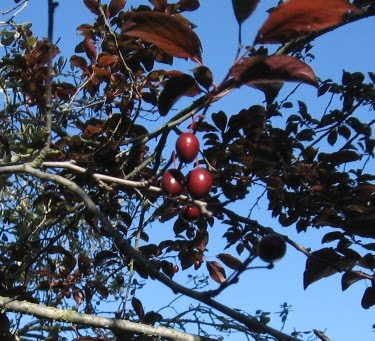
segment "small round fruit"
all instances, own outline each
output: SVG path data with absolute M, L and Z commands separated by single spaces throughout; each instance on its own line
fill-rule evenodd
M 261 259 L 266 262 L 270 262 L 270 263 L 282 258 L 286 252 L 286 243 L 283 237 L 279 235 L 275 234 L 269 234 L 261 239 L 258 245 L 258 254 Z
M 183 162 L 187 163 L 191 162 L 197 157 L 199 150 L 199 141 L 195 134 L 188 132 L 179 135 L 176 142 L 176 150 L 179 157 Z
M 176 273 L 179 271 L 179 267 L 176 265 L 174 265 L 173 268 L 173 272 Z
M 201 168 L 196 168 L 189 173 L 187 183 L 187 187 L 190 194 L 193 198 L 199 199 L 204 197 L 210 192 L 213 182 L 212 175 L 208 170 Z
M 201 214 L 201 211 L 199 207 L 195 205 L 190 206 L 190 205 L 188 206 L 184 206 L 181 210 L 181 217 L 185 220 L 189 222 L 193 222 L 198 220 Z
M 184 176 L 179 170 L 175 169 L 172 169 L 165 171 L 162 177 L 161 184 L 164 193 L 170 196 L 176 196 L 182 194 L 184 190 L 185 186 L 185 178 Z

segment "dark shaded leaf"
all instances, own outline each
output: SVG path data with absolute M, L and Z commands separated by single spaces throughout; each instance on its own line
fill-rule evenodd
M 126 0 L 111 0 L 108 9 L 109 9 L 109 13 L 110 17 L 112 17 L 119 13 L 125 6 L 126 2 Z
M 252 81 L 246 84 L 251 87 L 252 87 L 261 91 L 265 94 L 266 100 L 267 103 L 270 104 L 275 100 L 284 84 L 284 82 L 280 81 L 272 81 L 274 82 L 266 81 L 266 82 L 259 80 L 261 81 Z
M 114 252 L 106 250 L 103 250 L 105 251 L 102 251 L 97 254 L 96 255 L 94 259 L 94 266 L 97 266 L 103 264 L 104 261 L 111 258 L 116 258 L 119 256 Z
M 351 135 L 351 131 L 349 127 L 348 129 L 348 126 L 344 125 L 340 125 L 342 126 L 338 127 L 338 130 L 337 130 L 340 136 L 342 136 L 347 140 L 349 139 Z
M 341 265 L 343 258 L 332 249 L 334 248 L 325 248 L 320 250 L 319 250 L 312 253 L 313 257 L 309 257 L 306 262 L 306 268 L 304 272 L 304 289 L 314 282 L 319 280 L 325 277 L 328 277 L 338 272 L 339 271 L 331 266 L 339 267 Z
M 179 98 L 183 96 L 187 96 L 192 97 L 198 95 L 201 91 L 195 80 L 191 75 L 183 74 L 178 76 L 171 78 L 167 81 L 163 90 L 159 97 L 158 108 L 161 115 L 165 116 L 173 105 Z
M 228 120 L 226 114 L 222 111 L 218 111 L 220 112 L 214 113 L 211 115 L 212 119 L 215 125 L 223 132 L 225 131 L 227 123 Z
M 135 297 L 133 297 L 131 302 L 134 310 L 141 321 L 143 321 L 145 315 L 143 306 L 141 301 Z
M 375 243 L 367 243 L 369 244 L 364 244 L 363 247 L 368 250 L 375 251 Z
M 341 282 L 343 292 L 344 291 L 354 283 L 362 279 L 362 277 L 354 273 L 349 272 L 345 272 L 342 277 Z
M 224 283 L 226 280 L 226 276 L 224 268 L 217 262 L 213 261 L 209 262 L 206 262 L 206 265 L 209 272 L 211 278 L 215 281 L 220 284 Z
M 375 287 L 368 287 L 365 291 L 365 292 L 362 299 L 361 304 L 364 309 L 368 309 L 374 305 L 375 305 Z
M 79 271 L 83 274 L 88 274 L 91 267 L 91 262 L 90 258 L 86 255 L 82 253 L 80 253 L 78 259 L 78 267 Z
M 178 4 L 181 11 L 193 11 L 199 8 L 200 6 L 199 0 L 181 0 L 176 4 Z
M 347 150 L 341 150 L 343 151 L 335 152 L 331 153 L 324 156 L 324 162 L 330 163 L 334 165 L 337 165 L 345 163 L 352 162 L 356 161 L 360 159 L 360 157 L 355 151 Z
M 313 32 L 318 32 L 324 29 L 340 24 L 346 20 L 346 16 L 349 12 L 360 13 L 360 10 L 355 6 L 351 4 L 346 0 L 313 0 L 290 0 L 283 3 L 277 8 L 271 12 L 269 17 L 258 32 L 255 39 L 255 43 L 285 43 L 294 38 L 306 35 Z
M 156 12 L 144 11 L 146 12 L 133 12 L 129 20 L 121 27 L 122 33 L 129 36 L 139 38 L 149 43 L 153 43 L 166 53 L 172 56 L 185 58 L 189 58 L 200 63 L 202 62 L 201 55 L 202 48 L 199 38 L 192 29 L 182 22 L 169 14 Z
M 160 314 L 153 311 L 150 311 L 144 315 L 143 323 L 150 325 L 154 325 L 157 322 L 161 321 L 163 318 L 164 317 Z
M 259 2 L 259 0 L 232 0 L 232 3 L 235 16 L 237 20 L 240 25 L 249 17 L 256 8 Z
M 232 269 L 237 271 L 241 271 L 244 269 L 244 265 L 243 264 L 239 259 L 235 257 L 230 254 L 226 253 L 221 253 L 217 255 L 217 258 L 221 260 L 225 265 Z
M 212 85 L 213 83 L 213 75 L 211 71 L 208 67 L 204 66 L 199 66 L 195 68 L 194 67 L 193 72 L 194 76 L 198 83 L 208 90 Z
M 341 232 L 335 231 L 336 232 L 331 232 L 324 235 L 322 239 L 322 243 L 328 243 L 333 241 L 342 239 L 344 236 L 345 235 Z
M 327 138 L 328 143 L 332 146 L 336 143 L 338 138 L 338 134 L 336 129 L 333 129 L 329 134 Z
M 316 76 L 310 66 L 296 58 L 284 55 L 280 56 L 257 56 L 246 58 L 233 66 L 230 72 L 234 79 L 240 84 L 242 84 L 254 81 L 270 82 L 279 81 L 289 81 L 302 82 L 316 86 L 318 85 Z

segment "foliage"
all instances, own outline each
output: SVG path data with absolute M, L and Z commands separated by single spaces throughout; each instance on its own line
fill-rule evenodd
M 188 332 L 193 324 L 199 324 L 200 336 L 209 337 L 239 332 L 254 340 L 295 339 L 304 335 L 297 332 L 286 334 L 270 327 L 268 312 L 258 311 L 253 316 L 221 304 L 214 298 L 231 285 L 235 285 L 244 271 L 251 271 L 260 239 L 269 234 L 278 234 L 305 257 L 304 287 L 335 273 L 342 273 L 342 291 L 357 281 L 371 281 L 361 300 L 363 308 L 369 309 L 375 302 L 374 252 L 375 190 L 373 167 L 375 141 L 372 136 L 375 74 L 343 71 L 341 83 L 319 79 L 306 61 L 315 38 L 336 28 L 375 14 L 374 1 L 319 1 L 291 0 L 271 9 L 269 17 L 258 31 L 253 47 L 239 47 L 238 56 L 222 82 L 214 83 L 215 72 L 203 63 L 201 41 L 188 17 L 190 11 L 199 11 L 199 0 L 181 1 L 151 0 L 131 9 L 124 0 L 112 0 L 108 3 L 92 0 L 84 0 L 85 7 L 93 13 L 93 23 L 80 25 L 77 29 L 82 38 L 71 57 L 62 56 L 52 36 L 54 3 L 50 1 L 49 36 L 45 39 L 34 36 L 31 25 L 16 23 L 16 15 L 3 24 L 1 33 L 0 86 L 4 100 L 0 116 L 1 253 L 0 258 L 1 296 L 64 309 L 72 309 L 94 316 L 115 300 L 117 304 L 110 317 L 134 321 L 141 325 L 162 326 Z M 34 312 L 33 323 L 16 328 L 24 340 L 57 339 L 73 333 L 75 340 L 146 339 L 171 338 L 170 334 L 159 334 L 155 328 L 142 332 L 128 327 L 109 329 L 103 324 L 88 323 L 58 314 L 49 317 L 42 312 Z M 290 239 L 282 229 L 270 228 L 251 218 L 251 212 L 233 212 L 233 204 L 249 201 L 249 193 L 260 189 L 277 226 L 295 226 L 298 232 L 332 227 L 324 236 L 320 249 L 311 251 Z M 186 192 L 174 198 L 162 193 L 160 180 L 165 171 L 175 166 L 185 174 L 195 167 L 207 168 L 212 175 L 214 183 L 209 195 L 197 201 Z M 149 311 L 136 295 L 151 280 L 156 280 L 180 294 L 199 302 L 189 310 L 165 317 L 162 312 Z M 330 97 L 332 105 L 322 114 L 310 113 L 307 104 L 299 100 L 280 100 L 278 94 L 285 81 L 303 83 L 317 87 L 317 96 Z M 265 93 L 265 102 L 247 107 L 234 114 L 220 110 L 220 99 L 241 86 L 251 86 Z M 171 146 L 191 118 L 189 130 L 199 136 L 201 149 L 194 167 L 178 161 Z M 226 225 L 224 249 L 215 261 L 206 259 L 210 236 L 217 232 L 211 227 L 218 224 Z M 239 27 L 256 9 L 258 1 L 232 1 Z M 198 221 L 188 222 L 178 214 L 186 204 L 198 206 L 201 212 Z M 198 65 L 190 74 L 173 68 L 175 58 L 189 59 Z M 161 240 L 150 229 L 158 220 L 171 236 Z M 191 285 L 187 288 L 173 280 L 179 268 L 189 276 Z M 176 111 L 180 97 L 196 97 L 188 107 Z M 284 324 L 290 307 L 284 303 L 280 316 Z M 203 264 L 208 278 L 199 278 L 195 273 Z M 212 280 L 220 284 L 216 290 L 203 290 Z M 263 43 L 282 44 L 273 53 Z M 24 313 L 21 305 L 14 304 L 9 310 Z M 28 2 L 15 1 L 14 13 Z M 8 325 L 0 331 L 11 338 Z M 369 112 L 365 118 L 358 114 L 361 109 Z

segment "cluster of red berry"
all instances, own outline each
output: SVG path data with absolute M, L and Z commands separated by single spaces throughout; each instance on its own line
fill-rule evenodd
M 169 169 L 162 174 L 161 186 L 165 194 L 171 197 L 181 195 L 187 190 L 188 194 L 194 199 L 201 199 L 209 193 L 213 183 L 213 179 L 209 170 L 198 167 L 193 170 L 185 177 L 181 171 L 177 169 Z M 179 135 L 179 136 L 176 142 L 176 153 L 182 162 L 189 163 L 196 159 L 199 151 L 199 141 L 193 132 L 187 132 Z M 186 204 L 181 210 L 181 216 L 188 221 L 196 221 L 201 216 L 201 211 L 199 207 L 193 204 Z

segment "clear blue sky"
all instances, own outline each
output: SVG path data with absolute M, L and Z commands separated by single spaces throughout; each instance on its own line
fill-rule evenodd
M 310 330 L 314 328 L 324 330 L 332 341 L 358 340 L 365 341 L 375 339 L 371 324 L 375 323 L 374 308 L 367 310 L 361 309 L 360 300 L 367 284 L 363 280 L 355 284 L 345 292 L 341 292 L 340 275 L 335 275 L 313 284 L 304 292 L 302 278 L 305 262 L 305 257 L 290 247 L 286 257 L 278 263 L 272 271 L 262 270 L 250 271 L 242 277 L 240 283 L 224 292 L 218 300 L 231 306 L 252 313 L 259 309 L 274 312 L 279 310 L 280 303 L 287 302 L 294 307 L 284 330 L 290 333 L 295 326 L 298 330 Z M 310 64 L 321 79 L 330 78 L 339 81 L 343 70 L 354 71 L 375 71 L 374 61 L 375 49 L 372 39 L 375 28 L 374 18 L 364 20 L 340 29 L 316 40 L 313 52 L 317 58 Z M 230 0 L 201 0 L 201 10 L 187 14 L 188 18 L 198 26 L 196 30 L 202 41 L 204 62 L 213 72 L 217 84 L 231 65 L 237 49 L 237 26 L 233 13 Z M 94 16 L 83 6 L 83 2 L 78 0 L 62 1 L 56 11 L 55 39 L 61 38 L 59 45 L 66 56 L 74 50 L 75 43 L 79 41 L 75 28 L 82 23 L 90 23 Z M 329 229 L 298 234 L 292 228 L 284 229 L 264 211 L 264 204 L 261 209 L 255 210 L 253 218 L 259 219 L 262 224 L 271 226 L 277 231 L 288 235 L 299 243 L 314 250 L 318 248 L 321 238 Z M 262 94 L 249 88 L 244 88 L 227 96 L 214 107 L 222 109 L 229 114 L 237 113 L 239 109 L 260 103 L 263 99 Z M 46 30 L 46 0 L 31 0 L 28 8 L 19 16 L 18 21 L 32 21 L 35 33 L 44 37 Z M 139 294 L 147 310 L 156 309 L 163 305 L 163 300 L 174 296 L 169 289 L 162 289 L 156 282 L 150 283 L 149 288 Z M 253 16 L 243 26 L 243 44 L 251 44 L 259 27 L 267 16 L 264 9 L 278 1 L 263 1 Z M 315 89 L 303 84 L 294 99 L 303 98 L 308 105 L 311 113 L 321 114 L 322 110 L 327 103 L 328 98 L 317 99 Z M 223 242 L 221 237 L 226 227 L 215 224 L 208 247 L 210 256 L 213 260 L 216 254 L 222 251 Z M 153 225 L 152 230 L 161 238 L 165 237 L 166 229 L 171 229 L 171 222 L 165 226 Z M 196 66 L 193 62 L 180 60 L 173 67 L 188 71 Z M 2 0 L 0 10 L 8 8 L 14 3 L 10 0 Z M 146 0 L 140 1 L 128 0 L 127 9 L 133 4 L 147 3 Z M 246 215 L 249 207 L 244 203 L 242 207 L 236 207 Z M 176 280 L 185 281 L 184 273 L 180 273 L 175 276 Z M 278 319 L 276 314 L 273 318 L 274 327 L 279 328 Z M 232 336 L 229 340 L 243 340 L 237 336 Z M 181 106 L 189 101 L 180 101 L 177 106 Z M 155 291 L 159 293 L 155 301 Z M 199 271 L 204 272 L 205 266 Z

